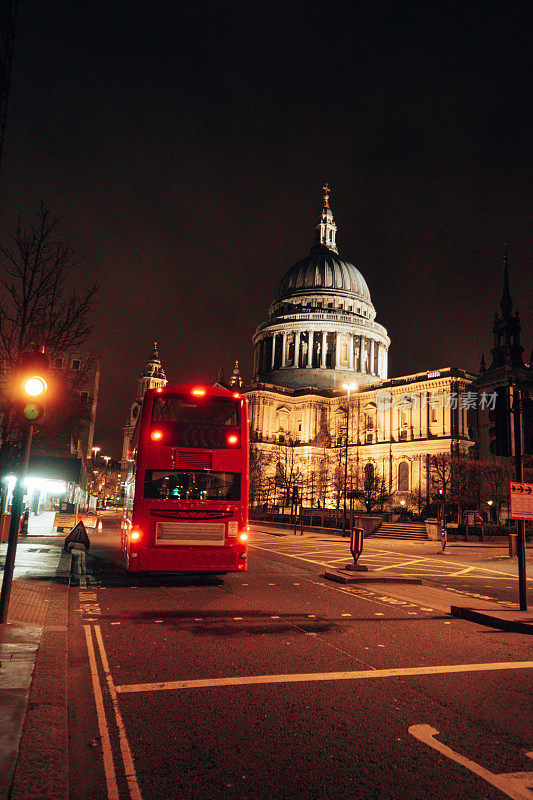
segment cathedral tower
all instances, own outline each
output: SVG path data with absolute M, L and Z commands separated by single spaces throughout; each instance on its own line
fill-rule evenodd
M 127 463 L 129 447 L 144 395 L 147 389 L 161 387 L 167 385 L 167 379 L 158 354 L 157 346 L 157 342 L 154 342 L 154 348 L 151 357 L 147 363 L 142 375 L 138 380 L 138 385 L 137 396 L 131 406 L 128 420 L 124 428 L 124 435 L 121 462 L 121 468 L 124 472 L 127 468 Z

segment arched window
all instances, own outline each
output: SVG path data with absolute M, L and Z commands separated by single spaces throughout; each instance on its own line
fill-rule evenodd
M 398 491 L 409 491 L 409 463 L 406 461 L 401 461 L 398 467 Z

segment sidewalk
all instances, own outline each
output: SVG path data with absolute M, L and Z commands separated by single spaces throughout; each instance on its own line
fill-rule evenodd
M 508 631 L 533 634 L 533 610 L 520 611 L 518 602 L 515 608 L 509 609 L 498 603 L 471 597 L 465 595 L 462 604 L 460 592 L 445 590 L 423 584 L 423 579 L 415 579 L 399 575 L 389 576 L 368 570 L 360 571 L 326 568 L 324 575 L 326 579 L 341 583 L 364 583 L 365 587 L 386 586 L 387 593 L 409 601 L 421 601 L 445 613 L 484 625 Z M 440 543 L 428 540 L 373 539 L 368 537 L 369 543 L 374 541 L 382 546 L 389 543 L 396 548 L 403 547 L 407 550 L 416 550 L 433 554 L 440 551 Z M 507 541 L 502 542 L 500 537 L 494 537 L 489 541 L 466 542 L 462 541 L 450 542 L 445 546 L 447 551 L 456 548 L 481 548 L 491 551 L 498 550 L 504 554 L 508 553 Z M 266 528 L 278 537 L 294 537 L 294 528 L 284 528 L 268 523 L 252 521 L 252 527 Z M 529 562 L 526 566 L 527 576 L 530 581 L 532 577 L 533 544 L 529 543 L 526 547 L 526 557 Z M 341 532 L 330 530 L 327 535 L 338 541 L 344 541 L 347 545 L 347 561 L 350 560 L 348 539 Z M 316 539 L 323 541 L 324 532 L 309 531 L 304 529 L 303 538 L 310 542 Z M 314 568 L 301 562 L 305 569 Z
M 0 800 L 68 799 L 66 677 L 68 605 L 68 580 L 71 556 L 63 551 L 63 537 L 29 536 L 19 540 L 7 622 L 0 626 Z M 7 544 L 0 546 L 0 562 L 3 566 Z

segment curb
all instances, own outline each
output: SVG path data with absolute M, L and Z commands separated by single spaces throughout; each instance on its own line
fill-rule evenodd
M 450 611 L 452 616 L 464 619 L 484 625 L 512 632 L 516 632 L 531 635 L 533 634 L 533 616 L 529 616 L 529 621 L 526 619 L 506 618 L 500 614 L 497 616 L 489 610 L 482 610 L 452 605 Z M 510 612 L 516 615 L 518 612 Z
M 68 800 L 69 794 L 68 771 L 67 659 L 68 647 L 68 607 L 71 554 L 62 552 L 52 585 L 47 612 L 34 670 L 15 772 L 9 796 L 10 800 Z
M 326 570 L 324 574 L 324 578 L 339 583 L 365 583 L 410 584 L 422 585 L 422 580 L 418 578 L 398 575 L 385 576 L 381 574 L 374 573 L 366 571 L 356 572 L 347 572 L 336 570 Z

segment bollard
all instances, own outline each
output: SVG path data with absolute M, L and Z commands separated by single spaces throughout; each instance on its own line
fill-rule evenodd
M 514 557 L 518 555 L 518 534 L 514 533 L 509 533 L 508 535 L 509 557 Z
M 355 563 L 346 565 L 346 569 L 352 571 L 367 571 L 368 568 L 357 563 L 363 549 L 364 536 L 364 532 L 362 528 L 352 528 L 350 536 L 350 549 Z

